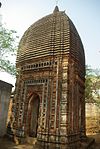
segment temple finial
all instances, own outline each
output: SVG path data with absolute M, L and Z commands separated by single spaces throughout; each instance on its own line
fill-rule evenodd
M 1 8 L 2 4 L 0 1 L 0 6 Z
M 59 10 L 58 6 L 56 6 L 53 12 L 55 13 L 60 11 Z

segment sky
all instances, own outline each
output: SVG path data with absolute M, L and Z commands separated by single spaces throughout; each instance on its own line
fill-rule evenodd
M 70 18 L 73 22 L 76 27 L 79 34 L 82 40 L 82 42 L 84 46 L 86 60 L 86 64 L 91 66 L 92 68 L 96 68 L 100 69 L 100 0 L 58 0 L 58 3 L 57 0 L 0 0 L 1 3 L 2 1 L 2 6 L 0 9 L 0 13 L 2 16 L 2 22 L 6 24 L 7 28 L 16 30 L 20 38 L 19 39 L 21 38 L 27 28 L 36 21 L 41 18 L 53 12 L 54 9 L 56 5 L 57 4 L 60 10 L 63 11 L 65 10 L 66 13 Z M 15 79 L 13 78 L 9 75 L 5 74 L 6 75 L 10 77 L 4 77 L 4 73 L 0 73 L 0 79 L 6 78 L 7 82 L 15 84 L 14 83 Z M 11 77 L 10 78 L 10 79 L 7 78 Z

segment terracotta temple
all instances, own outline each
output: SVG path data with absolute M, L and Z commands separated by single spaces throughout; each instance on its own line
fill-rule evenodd
M 85 100 L 84 96 L 85 84 L 85 60 L 84 49 L 79 35 L 73 23 L 64 11 L 60 11 L 57 5 L 52 14 L 47 15 L 33 24 L 27 29 L 22 38 L 19 45 L 19 49 L 17 55 L 16 67 L 18 72 L 16 84 L 15 93 L 13 104 L 13 113 L 11 121 L 12 125 L 12 129 L 14 134 L 17 138 L 24 139 L 30 137 L 37 138 L 37 142 L 42 146 L 53 146 L 55 148 L 59 147 L 63 149 L 70 147 L 77 149 L 81 139 L 86 136 L 85 121 Z

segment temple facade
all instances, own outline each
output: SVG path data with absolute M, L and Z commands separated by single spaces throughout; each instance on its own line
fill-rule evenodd
M 51 146 L 55 148 L 60 147 L 63 149 L 70 147 L 77 149 L 81 138 L 85 136 L 85 101 L 84 94 L 85 84 L 84 86 L 85 78 L 85 60 L 84 49 L 79 35 L 74 25 L 70 19 L 64 11 L 59 11 L 59 8 L 56 6 L 52 14 L 46 16 L 36 22 L 27 29 L 22 38 L 19 45 L 19 49 L 17 55 L 16 67 L 18 72 L 16 84 L 15 94 L 13 104 L 12 127 L 15 136 L 21 139 L 23 138 L 30 137 L 37 138 L 38 143 L 42 146 Z

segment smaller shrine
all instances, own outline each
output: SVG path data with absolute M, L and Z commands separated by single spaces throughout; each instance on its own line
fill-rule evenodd
M 6 129 L 7 121 L 8 111 L 10 99 L 11 91 L 13 86 L 10 84 L 6 82 L 0 80 L 0 137 L 5 135 L 6 133 Z

